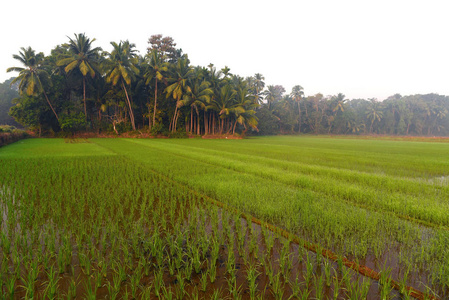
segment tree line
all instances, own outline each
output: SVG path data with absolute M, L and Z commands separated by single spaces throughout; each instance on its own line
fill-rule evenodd
M 46 56 L 29 47 L 20 49 L 19 54 L 12 55 L 22 66 L 7 68 L 8 72 L 16 71 L 20 74 L 8 83 L 18 91 L 20 96 L 14 99 L 9 114 L 19 123 L 33 130 L 51 132 L 69 132 L 84 131 L 121 133 L 127 131 L 145 130 L 155 134 L 185 135 L 246 134 L 312 133 L 317 134 L 354 134 L 447 135 L 449 128 L 449 97 L 434 94 L 409 96 L 403 97 L 397 94 L 381 102 L 374 99 L 357 99 L 349 100 L 342 94 L 326 97 L 321 94 L 305 97 L 303 88 L 297 84 L 289 94 L 281 85 L 265 85 L 263 75 L 259 74 L 245 78 L 231 72 L 228 66 L 218 70 L 212 63 L 205 67 L 191 65 L 187 54 L 177 47 L 173 38 L 156 35 L 149 37 L 146 54 L 138 54 L 134 45 L 128 41 L 112 42 L 110 52 L 94 46 L 95 39 L 90 39 L 84 34 L 76 34 L 65 43 L 57 46 Z

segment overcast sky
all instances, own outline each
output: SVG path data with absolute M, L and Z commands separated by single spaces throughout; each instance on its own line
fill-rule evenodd
M 0 83 L 16 74 L 6 72 L 7 67 L 20 66 L 12 57 L 22 47 L 30 46 L 37 51 L 48 55 L 55 46 L 66 42 L 76 33 L 84 33 L 91 38 L 96 38 L 94 45 L 110 51 L 110 42 L 129 39 L 143 55 L 146 51 L 148 38 L 155 33 L 173 37 L 178 47 L 188 54 L 192 65 L 206 66 L 212 62 L 218 69 L 228 65 L 232 72 L 245 77 L 259 73 L 264 74 L 266 84 L 283 85 L 289 93 L 294 85 L 302 85 L 307 96 L 320 92 L 325 95 L 333 95 L 341 92 L 348 98 L 376 98 L 381 100 L 396 93 L 407 95 L 421 93 L 436 93 L 449 95 L 449 4 L 447 0 L 408 1 L 398 0 L 386 0 L 366 1 L 362 0 L 258 1 L 235 0 L 219 1 L 100 1 L 23 0 L 18 1 L 2 1 L 0 20 Z

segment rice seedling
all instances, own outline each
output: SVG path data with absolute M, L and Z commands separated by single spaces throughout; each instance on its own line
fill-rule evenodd
M 201 291 L 205 292 L 207 287 L 208 281 L 208 277 L 209 269 L 207 269 L 201 273 L 200 277 L 200 281 Z
M 257 265 L 253 264 L 249 264 L 248 266 L 247 264 L 246 277 L 247 281 L 249 290 L 250 297 L 251 299 L 255 299 L 257 289 L 258 285 L 256 282 L 257 278 L 260 274 L 257 269 Z
M 210 261 L 208 265 L 208 270 L 209 278 L 211 283 L 214 283 L 216 279 L 217 273 L 216 263 Z

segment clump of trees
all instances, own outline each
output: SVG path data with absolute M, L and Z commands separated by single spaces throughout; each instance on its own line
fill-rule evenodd
M 20 97 L 16 99 L 10 113 L 17 121 L 27 127 L 41 131 L 114 131 L 118 133 L 130 130 L 148 130 L 154 134 L 182 132 L 192 134 L 228 134 L 242 133 L 251 128 L 257 129 L 256 107 L 262 91 L 248 80 L 230 73 L 230 69 L 226 67 L 218 71 L 211 63 L 208 67 L 192 66 L 187 55 L 177 48 L 172 38 L 154 35 L 149 38 L 147 54 L 139 55 L 134 44 L 127 41 L 111 42 L 112 50 L 109 52 L 93 46 L 95 39 L 90 39 L 84 34 L 75 34 L 74 38 L 68 37 L 68 42 L 54 48 L 49 56 L 38 53 L 30 47 L 21 49 L 18 54 L 13 56 L 22 66 L 7 69 L 20 73 L 11 83 L 17 84 Z
M 444 136 L 449 134 L 449 97 L 435 94 L 403 96 L 396 94 L 382 101 L 375 99 L 357 99 L 349 100 L 342 94 L 325 97 L 321 94 L 304 97 L 300 86 L 295 86 L 290 94 L 283 95 L 283 89 L 270 87 L 265 92 L 272 103 L 266 107 L 279 121 L 279 132 L 284 133 L 342 134 L 367 134 Z M 264 122 L 267 117 L 261 117 L 258 111 L 260 122 Z M 280 96 L 278 90 L 282 91 Z
M 303 88 L 297 84 L 289 94 L 281 85 L 265 85 L 263 75 L 259 74 L 245 78 L 231 72 L 228 66 L 218 70 L 213 64 L 206 66 L 192 66 L 188 58 L 170 36 L 154 35 L 149 38 L 147 52 L 140 55 L 130 41 L 111 42 L 111 52 L 94 46 L 95 39 L 90 39 L 84 34 L 75 34 L 73 38 L 69 37 L 67 42 L 54 48 L 49 56 L 37 52 L 30 47 L 20 49 L 19 54 L 12 55 L 21 65 L 6 70 L 19 72 L 18 76 L 8 83 L 16 87 L 20 95 L 13 102 L 9 113 L 19 123 L 33 130 L 51 132 L 72 132 L 83 131 L 120 133 L 126 131 L 146 130 L 154 134 L 166 133 L 207 135 L 220 134 L 244 134 L 249 131 L 255 134 L 288 134 L 293 133 L 340 134 L 448 135 L 449 131 L 449 97 L 434 94 L 406 96 L 395 95 L 381 102 L 374 99 L 357 99 L 349 100 L 342 94 L 327 96 L 320 94 L 305 96 Z

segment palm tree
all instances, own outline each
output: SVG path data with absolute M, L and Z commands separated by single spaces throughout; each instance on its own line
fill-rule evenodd
M 268 105 L 268 107 L 271 111 L 273 103 L 279 102 L 282 98 L 283 94 L 285 91 L 284 87 L 280 85 L 269 85 L 265 91 L 264 90 L 263 95 L 265 95 L 265 100 L 266 98 Z
M 220 134 L 224 133 L 223 132 L 224 126 L 224 119 L 228 118 L 231 113 L 235 107 L 233 107 L 234 102 L 235 98 L 237 92 L 236 92 L 229 83 L 220 88 L 220 92 L 217 97 L 213 99 L 208 107 L 213 109 L 219 113 L 220 119 Z
M 254 101 L 254 96 L 250 94 L 249 90 L 246 84 L 242 84 L 237 87 L 235 103 L 230 111 L 234 114 L 236 119 L 234 123 L 233 130 L 233 134 L 235 134 L 236 124 L 238 123 L 244 126 L 246 132 L 247 128 L 246 124 L 255 129 L 257 129 L 258 120 L 255 114 L 255 108 L 260 105 Z
M 58 116 L 49 99 L 43 87 L 42 81 L 48 81 L 50 77 L 47 71 L 42 66 L 44 59 L 43 53 L 36 54 L 34 50 L 30 47 L 26 48 L 22 47 L 18 55 L 14 54 L 12 57 L 22 63 L 26 67 L 11 67 L 7 69 L 7 72 L 15 71 L 20 73 L 11 83 L 11 86 L 20 80 L 19 87 L 19 92 L 21 96 L 24 93 L 29 96 L 35 96 L 43 92 L 47 102 L 54 114 L 57 120 L 59 121 Z
M 137 62 L 137 57 L 133 48 L 135 48 L 135 44 L 130 44 L 129 41 L 122 41 L 118 44 L 115 42 L 111 42 L 113 49 L 112 53 L 107 53 L 109 59 L 105 62 L 107 71 L 106 78 L 106 82 L 111 83 L 115 87 L 119 82 L 125 94 L 129 108 L 129 113 L 133 130 L 136 130 L 134 116 L 131 103 L 129 97 L 125 84 L 130 85 L 135 76 L 139 71 L 136 66 Z
M 191 109 L 191 119 L 190 132 L 192 132 L 193 126 L 193 110 L 195 110 L 197 115 L 197 122 L 196 129 L 198 136 L 200 133 L 200 121 L 199 108 L 203 109 L 206 113 L 206 108 L 210 101 L 213 90 L 209 87 L 210 83 L 203 79 L 199 77 L 195 77 L 195 80 L 189 84 L 191 88 L 189 92 L 184 95 L 183 99 L 178 102 L 179 107 L 190 105 Z M 205 126 L 205 134 L 207 134 L 207 126 Z M 205 125 L 207 124 L 206 117 L 205 119 Z
M 163 54 L 154 49 L 150 53 L 149 68 L 148 72 L 143 76 L 147 79 L 145 83 L 148 85 L 154 78 L 155 82 L 155 96 L 153 115 L 153 120 L 152 124 L 154 127 L 156 120 L 157 101 L 158 85 L 158 81 L 161 81 L 165 79 L 165 75 L 164 73 L 168 71 L 168 64 L 163 59 Z
M 265 81 L 264 83 L 265 78 L 262 74 L 258 73 L 256 73 L 254 77 L 254 81 L 255 93 L 257 103 L 261 104 L 261 100 L 262 100 L 260 96 L 261 91 L 263 90 L 265 86 Z
M 66 46 L 71 54 L 71 56 L 67 58 L 59 60 L 57 63 L 58 66 L 65 66 L 64 70 L 67 74 L 76 69 L 80 71 L 83 77 L 83 93 L 84 113 L 87 122 L 86 95 L 86 77 L 89 73 L 92 79 L 94 78 L 96 73 L 98 73 L 99 54 L 98 54 L 101 49 L 100 47 L 92 48 L 92 43 L 96 40 L 94 39 L 91 40 L 85 36 L 85 34 L 81 33 L 79 34 L 75 34 L 75 39 L 71 39 L 69 36 L 69 42 Z
M 344 105 L 347 100 L 345 99 L 345 95 L 341 93 L 340 93 L 336 96 L 331 98 L 333 99 L 334 105 L 332 110 L 336 115 L 339 111 L 344 112 Z
M 299 85 L 297 85 L 292 88 L 292 91 L 290 95 L 291 97 L 296 103 L 298 107 L 298 122 L 299 126 L 298 129 L 298 133 L 302 132 L 301 131 L 301 109 L 300 102 L 302 98 L 304 95 L 303 87 Z
M 172 71 L 171 77 L 167 80 L 172 83 L 165 90 L 167 96 L 171 96 L 177 102 L 175 110 L 172 121 L 170 127 L 172 131 L 176 131 L 177 120 L 178 114 L 178 103 L 183 97 L 187 93 L 191 92 L 191 89 L 188 85 L 188 80 L 191 76 L 193 72 L 193 68 L 189 64 L 190 60 L 186 57 L 179 59 L 176 64 Z
M 267 90 L 262 93 L 264 94 L 266 101 L 267 99 L 268 109 L 270 110 L 272 106 L 272 104 L 276 102 L 277 99 L 276 96 L 275 86 L 271 85 L 270 84 L 267 88 Z
M 370 129 L 370 133 L 372 133 L 372 130 L 374 122 L 375 121 L 377 120 L 379 123 L 382 118 L 383 118 L 382 105 L 380 101 L 379 103 L 376 99 L 372 98 L 374 99 L 370 99 L 370 101 L 369 105 L 367 109 L 366 115 L 369 120 L 371 120 Z

